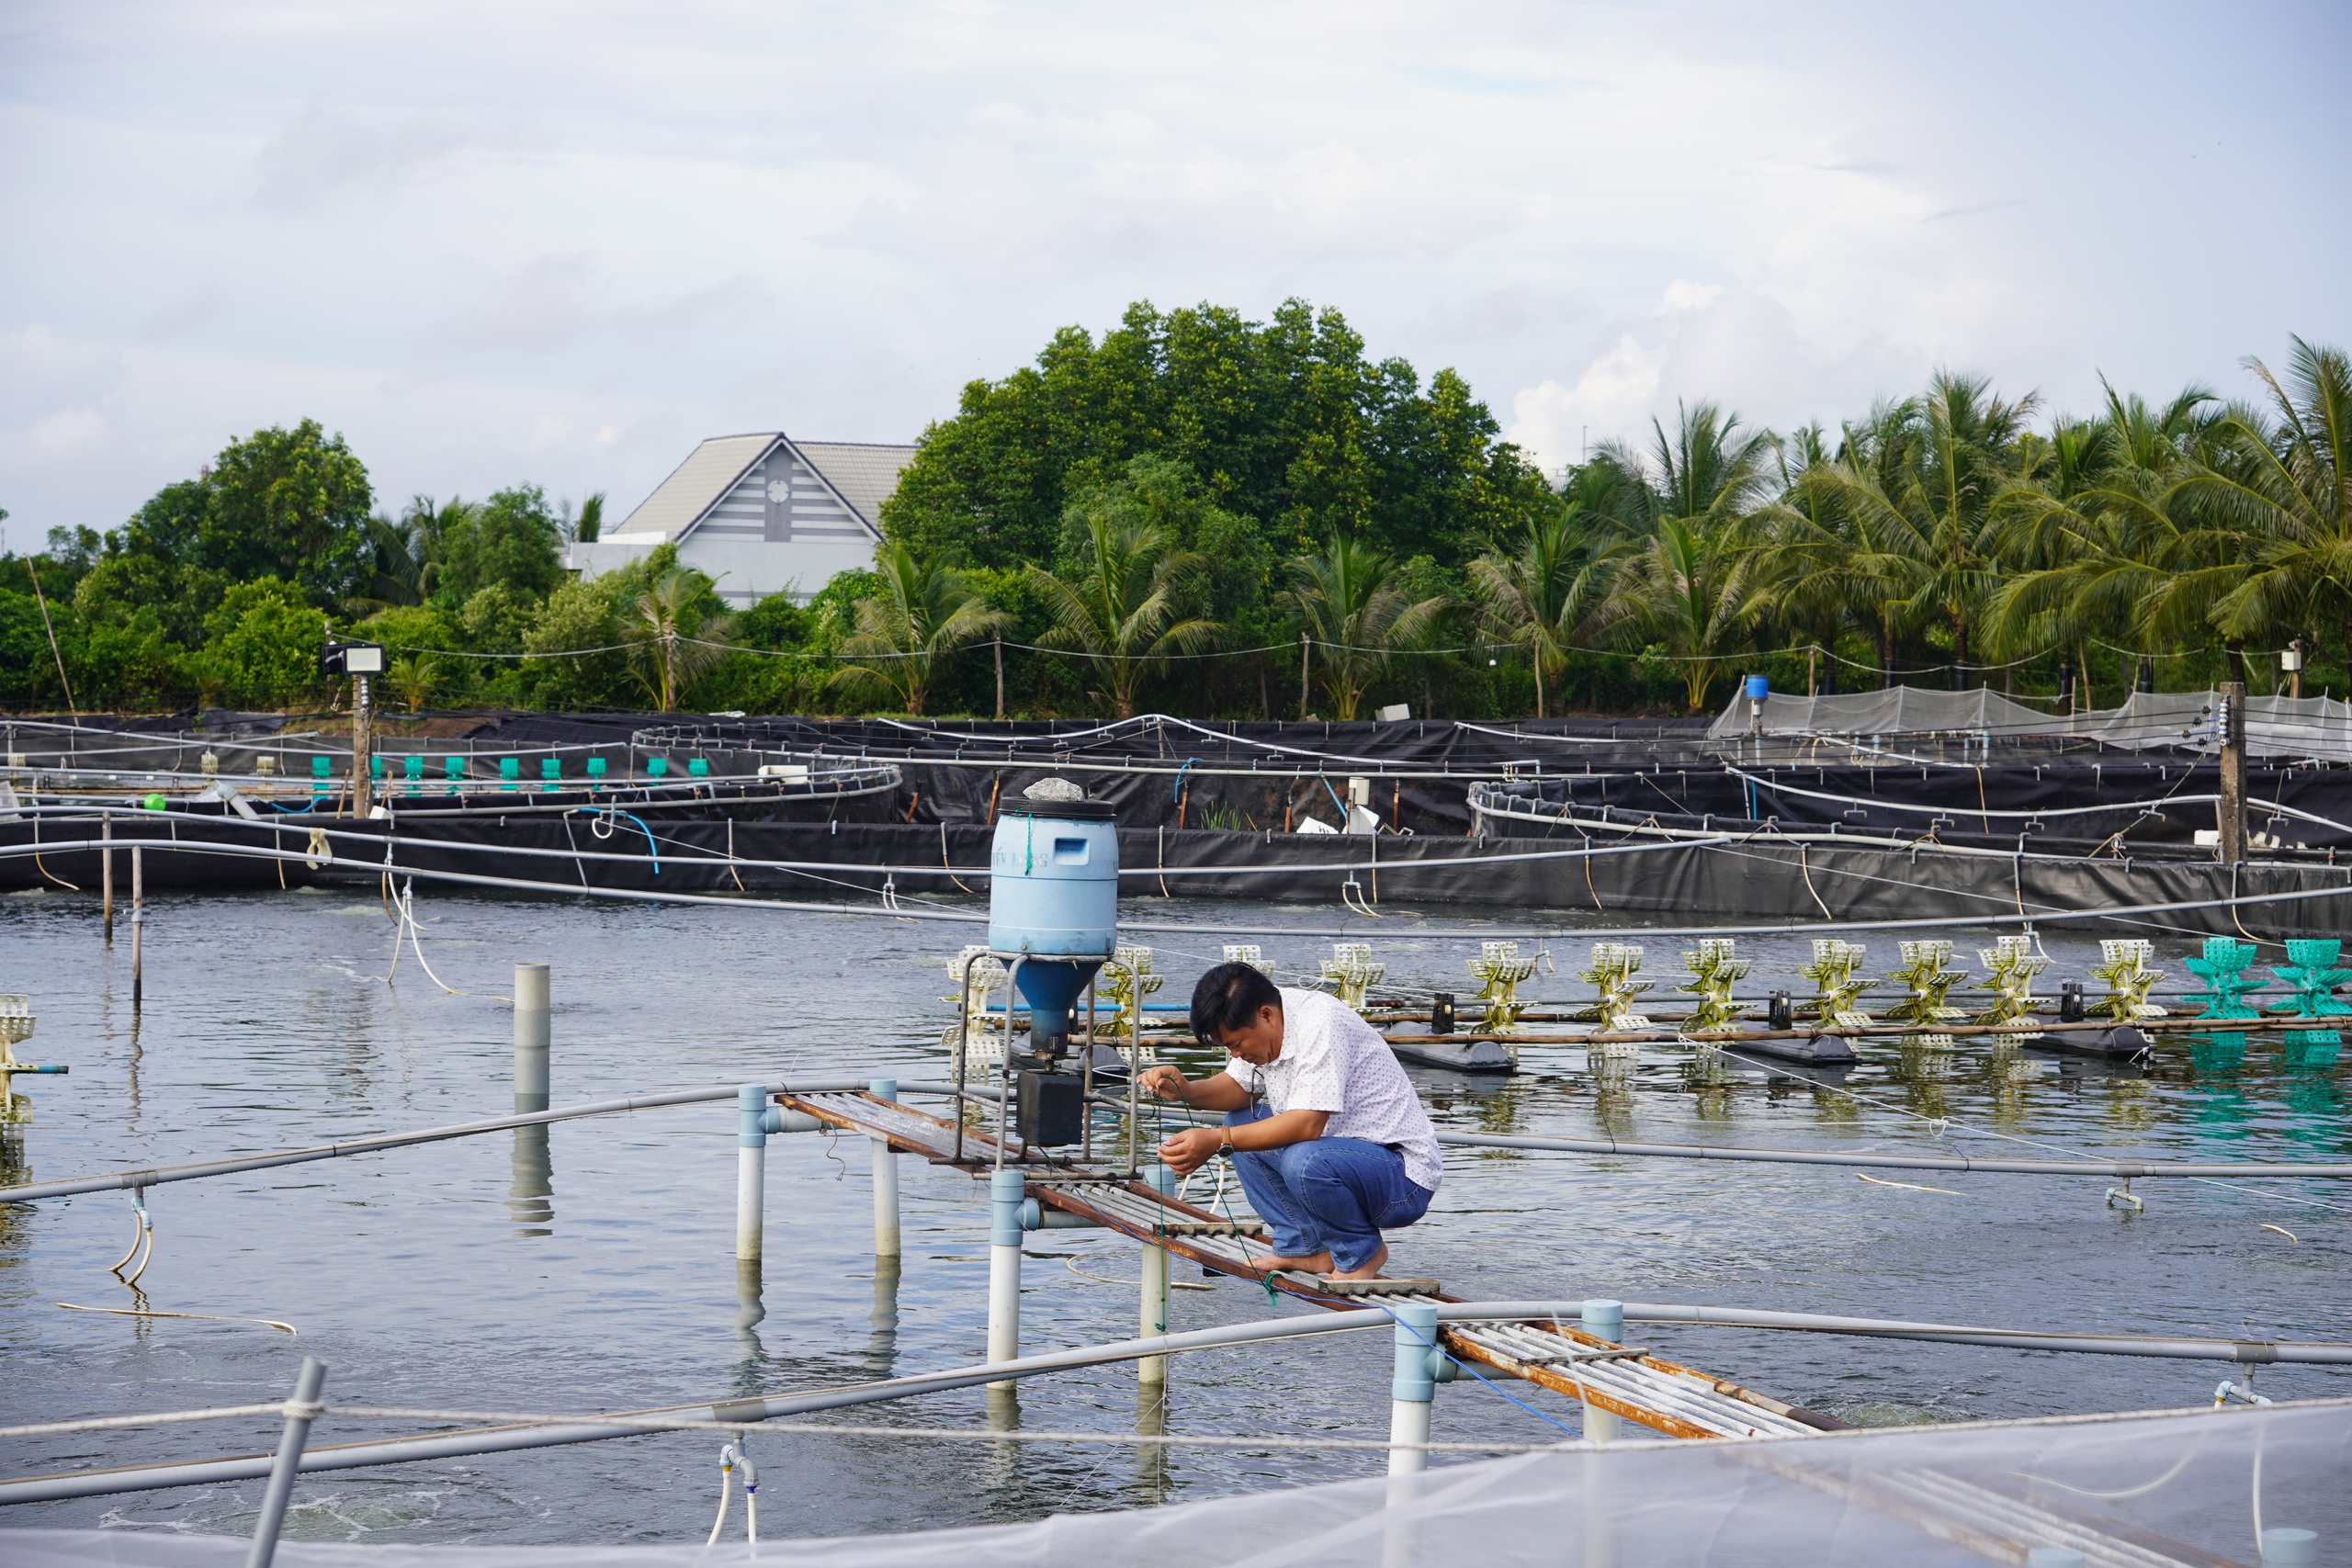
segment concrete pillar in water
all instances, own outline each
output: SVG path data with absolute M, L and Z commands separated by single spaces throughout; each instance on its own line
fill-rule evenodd
M 1169 1297 L 1169 1254 L 1163 1247 L 1146 1242 L 1142 1248 L 1140 1302 L 1138 1336 L 1143 1338 L 1166 1335 Z M 1164 1384 L 1167 1380 L 1168 1357 L 1141 1357 L 1136 1363 L 1139 1383 Z M 1172 1196 L 1178 1184 L 1175 1173 L 1163 1165 L 1157 1165 L 1145 1174 L 1147 1181 L 1161 1194 Z
M 549 1058 L 550 1040 L 550 966 L 543 963 L 517 963 L 514 977 L 514 1110 L 520 1114 L 548 1110 L 550 1091 Z
M 1585 1332 L 1613 1344 L 1622 1342 L 1624 1331 L 1623 1303 L 1615 1300 L 1593 1299 L 1583 1302 L 1580 1324 Z M 1621 1435 L 1622 1419 L 1616 1413 L 1597 1408 L 1588 1404 L 1585 1408 L 1584 1431 L 1586 1437 L 1595 1441 L 1605 1442 L 1614 1440 Z
M 898 1259 L 901 1255 L 899 1187 L 896 1156 L 886 1139 L 872 1139 L 874 1190 L 875 1248 L 876 1259 Z M 898 1086 L 894 1078 L 877 1078 L 870 1081 L 869 1093 L 877 1100 L 896 1101 Z
M 143 998 L 142 942 L 143 922 L 143 861 L 141 849 L 135 847 L 131 850 L 132 907 L 130 919 L 132 929 L 132 1001 L 135 1011 L 141 1006 Z
M 987 1345 L 987 1359 L 992 1363 L 1019 1358 L 1019 1300 L 1022 1263 L 1022 1212 L 1025 1184 L 1022 1171 L 999 1169 L 990 1179 L 991 1223 Z M 990 1391 L 1013 1392 L 1014 1380 L 989 1383 Z

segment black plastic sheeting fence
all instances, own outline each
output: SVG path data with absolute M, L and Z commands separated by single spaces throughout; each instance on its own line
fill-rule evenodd
M 1827 829 L 1913 839 L 1930 832 L 1943 840 L 2012 848 L 2022 834 L 2031 850 L 2070 845 L 2077 854 L 2119 838 L 2124 853 L 2142 847 L 2193 848 L 2196 831 L 2218 829 L 2220 818 L 2212 797 L 2221 790 L 2217 764 L 2175 758 L 2023 766 L 1774 766 L 1743 769 L 1664 769 L 1638 773 L 1550 776 L 1487 786 L 1487 796 L 1521 811 L 1568 808 L 1573 816 L 1596 816 L 1605 808 L 1612 821 L 1709 830 L 1742 830 L 1770 819 L 1784 829 Z M 2248 827 L 2290 849 L 2352 851 L 2352 769 L 2251 764 L 2247 767 Z M 2273 813 L 2267 803 L 2276 802 L 2345 827 Z M 1513 825 L 1511 831 L 1543 832 L 1532 826 Z
M 2098 908 L 2306 895 L 2293 901 L 2185 910 L 2111 924 L 2116 935 L 2170 930 L 2200 934 L 2341 935 L 2352 923 L 2352 868 L 2033 855 L 1963 855 L 1928 843 L 1905 851 L 1755 840 L 1646 847 L 1636 852 L 1561 857 L 1562 842 L 1534 838 L 1342 837 L 1128 829 L 1120 831 L 1123 897 L 1248 897 L 1340 908 L 1350 897 L 1394 916 L 1450 904 L 1507 913 L 1553 911 L 1600 923 L 1873 921 L 2027 915 L 2046 925 Z M 883 889 L 980 907 L 993 830 L 982 826 L 763 822 L 717 823 L 609 824 L 600 839 L 586 819 L 494 818 L 410 828 L 382 821 L 333 825 L 368 837 L 334 840 L 315 863 L 240 857 L 209 847 L 237 843 L 305 852 L 309 831 L 300 818 L 259 824 L 234 818 L 181 818 L 168 825 L 178 845 L 144 852 L 150 889 L 291 886 L 338 883 L 376 890 L 382 876 L 411 870 L 514 878 L 558 888 L 766 895 L 793 899 L 869 898 Z M 0 854 L 0 888 L 98 886 L 96 851 Z M 44 840 L 86 840 L 96 826 L 51 818 L 40 828 Z M 32 822 L 0 822 L 0 847 L 31 843 Z M 806 871 L 747 863 L 754 861 L 803 862 Z M 1357 916 L 1351 923 L 1370 934 L 1378 925 Z M 118 897 L 127 870 L 118 857 Z

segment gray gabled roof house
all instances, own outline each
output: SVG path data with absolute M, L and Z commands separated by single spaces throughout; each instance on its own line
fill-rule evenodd
M 880 509 L 917 449 L 911 446 L 794 441 L 781 433 L 758 433 L 707 439 L 622 522 L 594 541 L 573 544 L 569 565 L 584 577 L 593 577 L 639 560 L 662 543 L 676 543 L 680 563 L 710 575 L 725 601 L 741 607 L 787 589 L 803 604 L 839 571 L 869 567 L 881 535 Z

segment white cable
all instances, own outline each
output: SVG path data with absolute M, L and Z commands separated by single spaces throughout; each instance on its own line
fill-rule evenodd
M 706 1543 L 706 1550 L 717 1544 L 729 1508 L 731 1498 L 731 1475 L 735 1452 L 734 1445 L 729 1443 L 721 1448 L 721 1467 L 722 1471 L 720 1508 Z

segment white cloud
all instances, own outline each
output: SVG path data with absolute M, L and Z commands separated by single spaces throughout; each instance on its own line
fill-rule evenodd
M 1833 0 L 1791 16 L 1702 0 L 1682 6 L 1474 0 L 1461 6 L 932 4 L 648 10 L 606 1 L 296 9 L 24 0 L 0 62 L 0 209 L 32 243 L 0 251 L 0 502 L 24 519 L 107 525 L 239 432 L 311 415 L 348 434 L 386 495 L 476 493 L 525 479 L 633 505 L 703 434 L 779 426 L 819 437 L 903 440 L 952 410 L 961 383 L 1024 365 L 1058 325 L 1109 326 L 1129 300 L 1227 302 L 1259 317 L 1291 294 L 1342 308 L 1374 354 L 1457 368 L 1549 462 L 1703 396 L 1774 424 L 1854 415 L 1947 362 L 2083 407 L 2100 372 L 2156 393 L 2199 377 L 2235 391 L 2238 355 L 2278 353 L 2287 331 L 2343 342 L 2347 218 L 2306 197 L 2311 172 L 2277 149 L 2341 145 L 2351 113 L 2331 77 L 2348 23 L 2316 11 L 2294 52 L 2165 0 L 2127 37 L 2098 17 L 1999 0 L 1969 32 Z M 2259 222 L 2179 236 L 2179 192 L 2227 173 L 2234 210 L 2295 214 L 2299 243 L 2280 249 Z M 2076 150 L 2111 144 L 2116 126 L 2142 126 L 2132 158 L 2101 160 L 2087 210 Z

